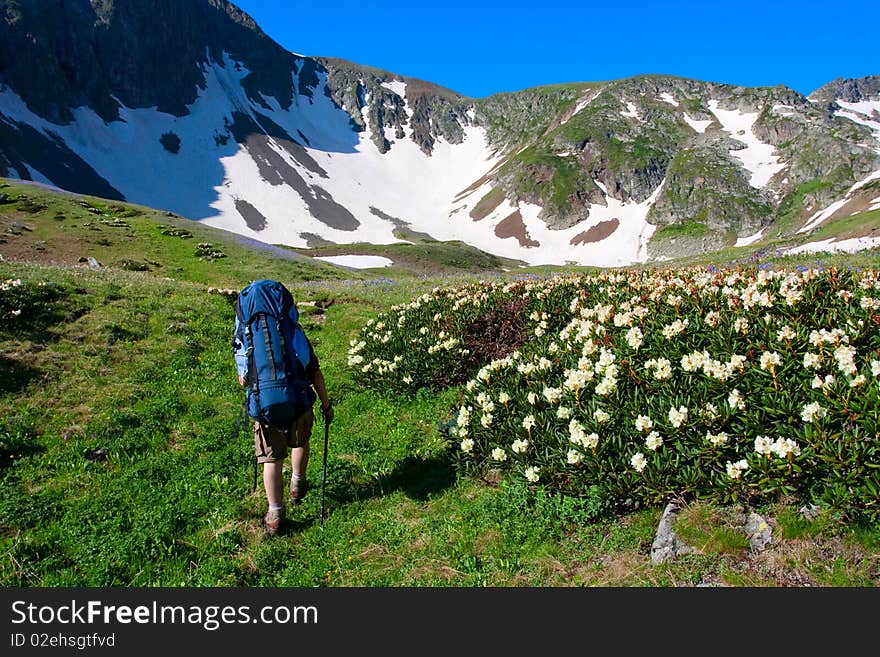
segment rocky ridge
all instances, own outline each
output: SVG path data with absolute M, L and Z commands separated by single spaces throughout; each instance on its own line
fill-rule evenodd
M 641 218 L 649 228 L 648 258 L 668 258 L 718 249 L 755 236 L 780 237 L 801 231 L 817 213 L 835 203 L 843 205 L 831 218 L 869 207 L 880 192 L 880 152 L 880 76 L 832 81 L 806 97 L 784 86 L 748 88 L 661 75 L 648 75 L 604 82 L 555 85 L 473 99 L 430 83 L 334 58 L 311 58 L 290 53 L 268 38 L 250 17 L 226 0 L 157 0 L 148 5 L 134 0 L 0 0 L 0 92 L 11 89 L 35 115 L 60 129 L 28 123 L 20 111 L 0 101 L 0 175 L 29 178 L 33 168 L 59 187 L 111 198 L 125 198 L 128 191 L 108 181 L 98 166 L 60 136 L 63 126 L 71 125 L 79 108 L 89 108 L 108 126 L 120 121 L 125 108 L 149 108 L 184 120 L 208 84 L 211 67 L 236 68 L 222 78 L 240 77 L 240 89 L 226 89 L 232 112 L 212 131 L 218 158 L 237 145 L 250 151 L 266 185 L 288 185 L 305 199 L 308 212 L 331 228 L 356 236 L 364 221 L 387 216 L 397 225 L 410 225 L 416 217 L 371 207 L 367 219 L 333 198 L 332 184 L 306 181 L 330 176 L 306 149 L 313 146 L 296 125 L 277 123 L 279 111 L 294 116 L 297 104 L 313 104 L 318 93 L 345 114 L 354 142 L 365 136 L 380 154 L 389 157 L 408 139 L 429 159 L 435 156 L 438 144 L 464 147 L 469 129 L 480 128 L 496 164 L 454 199 L 471 219 L 485 222 L 501 240 L 516 238 L 523 247 L 540 248 L 542 243 L 529 235 L 522 210 L 533 206 L 547 231 L 578 231 L 569 244 L 605 238 L 626 221 L 611 208 L 645 207 Z M 250 231 L 262 231 L 275 220 L 246 197 L 256 190 L 237 192 L 232 204 Z M 150 146 L 184 157 L 190 147 L 175 131 L 164 131 Z M 312 234 L 314 242 L 337 239 Z

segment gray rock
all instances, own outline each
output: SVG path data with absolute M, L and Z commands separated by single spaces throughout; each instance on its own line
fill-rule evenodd
M 673 528 L 675 515 L 680 509 L 680 505 L 671 501 L 666 507 L 659 523 L 651 549 L 651 558 L 652 564 L 666 563 L 682 555 L 699 552 L 694 548 L 687 545 L 676 535 Z
M 749 515 L 745 527 L 745 532 L 748 538 L 752 553 L 763 551 L 772 540 L 772 529 L 765 519 L 752 511 Z
M 88 264 L 91 269 L 100 269 L 102 266 L 95 258 L 90 256 L 87 259 Z
M 814 504 L 810 504 L 802 506 L 798 510 L 799 512 L 806 520 L 811 521 L 817 518 L 821 509 L 818 505 Z

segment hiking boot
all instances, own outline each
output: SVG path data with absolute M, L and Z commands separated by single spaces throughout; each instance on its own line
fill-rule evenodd
M 300 503 L 306 495 L 308 490 L 308 483 L 306 477 L 304 476 L 299 479 L 291 478 L 290 489 L 290 495 L 291 503 L 295 505 Z
M 274 536 L 278 534 L 285 515 L 284 508 L 280 509 L 274 510 L 269 510 L 264 518 L 264 523 L 268 536 Z

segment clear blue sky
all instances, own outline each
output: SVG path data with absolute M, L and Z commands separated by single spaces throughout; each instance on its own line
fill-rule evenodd
M 255 18 L 264 31 L 286 49 L 305 55 L 336 57 L 433 82 L 473 98 L 552 83 L 608 80 L 642 74 L 659 73 L 747 86 L 786 84 L 805 95 L 834 78 L 880 75 L 880 5 L 877 1 L 837 2 L 754 0 L 637 2 L 624 0 L 605 0 L 599 3 L 566 1 L 448 2 L 410 0 L 405 3 L 342 0 L 299 2 L 292 0 L 231 0 Z

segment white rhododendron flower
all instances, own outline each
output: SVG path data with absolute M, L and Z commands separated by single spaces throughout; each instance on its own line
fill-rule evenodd
M 786 325 L 777 331 L 776 335 L 778 340 L 792 340 L 796 335 L 793 329 L 790 326 Z
M 539 474 L 540 468 L 537 466 L 531 466 L 525 469 L 525 476 L 528 481 L 534 483 L 539 481 Z
M 843 373 L 853 376 L 857 373 L 857 369 L 855 363 L 856 350 L 847 345 L 839 345 L 834 351 L 833 355 L 838 364 L 839 370 Z
M 715 419 L 719 416 L 718 407 L 708 401 L 704 406 L 701 412 L 702 417 L 712 420 Z
M 761 369 L 775 371 L 775 367 L 781 363 L 781 358 L 777 352 L 764 351 L 760 358 L 760 365 Z
M 697 371 L 703 367 L 704 361 L 704 357 L 702 352 L 693 352 L 682 357 L 680 363 L 682 369 L 688 372 Z
M 720 432 L 716 434 L 711 434 L 713 433 L 707 431 L 706 435 L 706 439 L 715 447 L 727 443 L 729 438 L 727 433 L 723 432 Z
M 512 442 L 511 449 L 516 453 L 525 453 L 527 449 L 529 444 L 528 440 L 522 439 L 517 439 Z
M 610 415 L 606 412 L 601 409 L 596 409 L 593 414 L 594 419 L 600 424 L 604 424 L 610 419 Z
M 747 461 L 743 459 L 734 463 L 729 461 L 726 464 L 726 471 L 729 477 L 736 480 L 741 479 L 742 474 L 749 468 Z
M 817 402 L 813 402 L 804 406 L 801 415 L 803 421 L 811 423 L 816 419 L 825 417 L 828 411 Z
M 597 446 L 599 441 L 599 437 L 597 433 L 594 432 L 587 435 L 582 439 L 581 443 L 585 448 L 589 449 L 593 449 Z
M 686 317 L 684 320 L 679 319 L 663 327 L 663 334 L 667 339 L 671 339 L 682 333 L 689 325 L 689 321 Z
M 510 397 L 508 393 L 503 391 L 501 393 L 500 391 L 498 398 L 498 402 L 504 405 L 505 405 L 510 401 Z
M 543 391 L 543 395 L 548 402 L 552 404 L 557 403 L 560 399 L 562 390 L 558 388 L 545 387 Z
M 486 413 L 481 416 L 481 424 L 484 428 L 488 428 L 491 426 L 493 419 L 493 415 L 490 413 Z
M 637 327 L 632 327 L 626 334 L 626 340 L 629 346 L 634 350 L 638 350 L 643 342 L 643 334 L 641 330 Z
M 585 428 L 576 419 L 572 419 L 569 423 L 568 427 L 569 429 L 569 441 L 579 444 L 583 441 L 585 434 Z
M 660 447 L 663 443 L 663 439 L 657 431 L 651 431 L 646 438 L 645 441 L 646 446 L 649 450 L 654 451 Z
M 645 362 L 645 368 L 648 369 L 654 368 L 654 372 L 653 376 L 655 380 L 664 380 L 672 377 L 672 373 L 671 362 L 665 358 L 660 358 L 656 359 L 651 359 Z
M 756 452 L 762 455 L 769 455 L 773 450 L 774 441 L 773 441 L 767 436 L 758 436 L 754 442 L 754 448 Z
M 613 377 L 604 377 L 596 387 L 595 391 L 597 395 L 606 396 L 613 392 L 616 388 L 617 382 Z
M 536 422 L 534 415 L 528 415 L 523 419 L 522 423 L 522 427 L 526 429 L 527 431 L 534 427 Z
M 819 367 L 821 363 L 821 355 L 809 352 L 808 352 L 803 355 L 803 364 L 804 368 L 810 369 L 814 369 Z
M 473 449 L 474 444 L 474 440 L 469 438 L 465 438 L 465 439 L 461 441 L 460 446 L 461 450 L 466 453 L 470 453 Z
M 664 380 L 672 377 L 672 373 L 671 362 L 667 359 L 662 357 L 657 359 L 654 376 L 655 380 Z
M 640 432 L 645 431 L 650 431 L 653 426 L 653 422 L 649 416 L 640 415 L 635 419 L 635 424 L 636 430 Z
M 495 447 L 491 452 L 491 458 L 496 461 L 502 462 L 507 460 L 507 454 L 505 450 L 499 447 Z
M 556 414 L 558 418 L 563 420 L 571 418 L 572 411 L 570 407 L 560 406 L 557 410 Z
M 705 315 L 705 321 L 710 327 L 715 328 L 720 323 L 721 317 L 720 313 L 715 311 L 711 311 Z
M 640 452 L 638 452 L 632 456 L 630 461 L 632 466 L 636 471 L 641 473 L 645 468 L 647 464 L 644 454 Z
M 872 360 L 870 364 L 872 375 L 876 377 L 880 376 L 880 360 Z
M 749 324 L 748 320 L 740 317 L 735 320 L 734 324 L 734 328 L 736 332 L 744 334 L 748 333 Z
M 582 455 L 576 450 L 568 450 L 567 457 L 567 463 L 569 464 L 576 465 L 580 463 L 582 459 Z
M 790 455 L 796 456 L 800 454 L 800 449 L 796 441 L 786 438 L 779 438 L 771 445 L 771 451 L 781 458 L 784 458 Z
M 675 427 L 678 428 L 687 420 L 688 414 L 688 410 L 686 406 L 681 406 L 677 409 L 673 407 L 669 410 L 668 417 L 669 422 Z
M 742 398 L 741 394 L 739 390 L 735 388 L 729 393 L 728 398 L 728 403 L 729 407 L 733 410 L 745 410 L 745 404 Z

